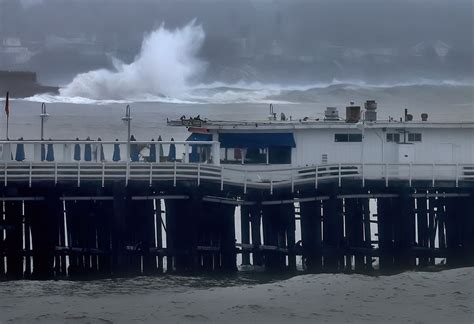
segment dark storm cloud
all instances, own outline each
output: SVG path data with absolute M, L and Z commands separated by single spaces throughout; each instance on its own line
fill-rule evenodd
M 390 1 L 368 0 L 200 0 L 0 0 L 0 38 L 17 38 L 29 49 L 31 58 L 19 63 L 0 58 L 0 68 L 17 66 L 39 70 L 47 79 L 68 80 L 77 72 L 110 66 L 109 53 L 129 63 L 138 52 L 144 33 L 149 32 L 164 22 L 171 28 L 184 25 L 195 17 L 206 31 L 206 39 L 200 54 L 209 64 L 207 80 L 226 79 L 232 81 L 243 79 L 278 81 L 284 76 L 291 80 L 310 81 L 332 78 L 376 78 L 397 79 L 410 78 L 412 73 L 430 78 L 464 78 L 472 76 L 473 34 L 473 2 L 469 0 L 410 0 Z

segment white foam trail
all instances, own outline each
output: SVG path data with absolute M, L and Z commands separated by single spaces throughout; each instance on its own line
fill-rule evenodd
M 192 21 L 184 27 L 173 30 L 168 30 L 163 25 L 158 29 L 145 36 L 140 52 L 132 63 L 126 64 L 116 59 L 113 60 L 115 71 L 101 69 L 77 75 L 72 82 L 60 91 L 60 95 L 64 97 L 79 97 L 93 99 L 127 100 L 145 98 L 152 96 L 178 98 L 187 90 L 189 81 L 200 73 L 206 65 L 197 58 L 197 52 L 201 48 L 205 35 L 201 26 Z
M 126 104 L 136 102 L 150 102 L 163 103 L 186 104 L 194 104 L 201 103 L 196 101 L 182 100 L 174 98 L 154 96 L 152 95 L 146 96 L 142 96 L 139 98 L 130 98 L 126 100 L 116 100 L 92 99 L 81 97 L 69 97 L 54 95 L 44 94 L 28 97 L 21 100 L 34 102 L 55 103 L 79 104 L 90 105 L 96 105 L 119 104 Z

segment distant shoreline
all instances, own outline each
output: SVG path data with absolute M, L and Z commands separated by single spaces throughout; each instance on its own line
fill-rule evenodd
M 10 93 L 10 97 L 15 98 L 25 98 L 33 96 L 39 94 L 50 93 L 55 95 L 59 93 L 59 87 L 55 86 L 49 86 L 40 84 L 37 80 L 37 76 L 36 72 L 22 71 L 0 71 L 0 94 L 1 96 L 8 91 Z

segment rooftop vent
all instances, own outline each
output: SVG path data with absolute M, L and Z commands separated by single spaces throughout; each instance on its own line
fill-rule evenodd
M 325 111 L 325 116 L 324 120 L 327 121 L 335 121 L 339 120 L 338 112 L 336 107 L 327 107 Z
M 425 122 L 428 120 L 428 114 L 426 113 L 422 113 L 421 116 L 421 120 Z
M 365 120 L 373 122 L 377 120 L 377 114 L 376 110 L 377 108 L 377 104 L 375 100 L 367 100 L 365 104 Z
M 361 117 L 361 107 L 359 106 L 354 106 L 354 104 L 355 103 L 351 102 L 351 105 L 346 107 L 346 122 L 349 123 L 358 123 Z

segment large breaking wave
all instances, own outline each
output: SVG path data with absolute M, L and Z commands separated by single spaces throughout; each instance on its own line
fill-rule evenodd
M 60 90 L 60 97 L 79 98 L 84 98 L 96 100 L 147 100 L 151 98 L 178 97 L 187 90 L 190 80 L 201 72 L 205 64 L 197 58 L 197 54 L 203 43 L 205 35 L 201 26 L 192 21 L 184 27 L 173 30 L 166 29 L 164 25 L 147 35 L 143 40 L 140 52 L 132 63 L 126 64 L 117 59 L 113 59 L 114 70 L 100 69 L 77 75 L 70 84 Z
M 364 101 L 369 98 L 384 101 L 414 101 L 427 102 L 432 101 L 443 102 L 447 104 L 458 103 L 472 104 L 472 94 L 474 90 L 474 84 L 471 82 L 451 81 L 418 80 L 410 82 L 391 84 L 369 84 L 359 81 L 345 81 L 333 80 L 333 82 L 296 85 L 284 85 L 255 82 L 242 82 L 231 84 L 216 82 L 208 84 L 189 85 L 181 92 L 173 96 L 156 95 L 143 93 L 139 95 L 124 92 L 122 96 L 116 99 L 111 99 L 100 97 L 92 98 L 87 95 L 77 95 L 69 96 L 63 92 L 59 96 L 47 94 L 38 95 L 25 99 L 34 102 L 79 104 L 105 104 L 143 102 L 150 102 L 180 104 L 222 104 L 245 103 L 253 104 L 264 103 L 318 103 L 330 105 L 353 100 L 359 100 Z

